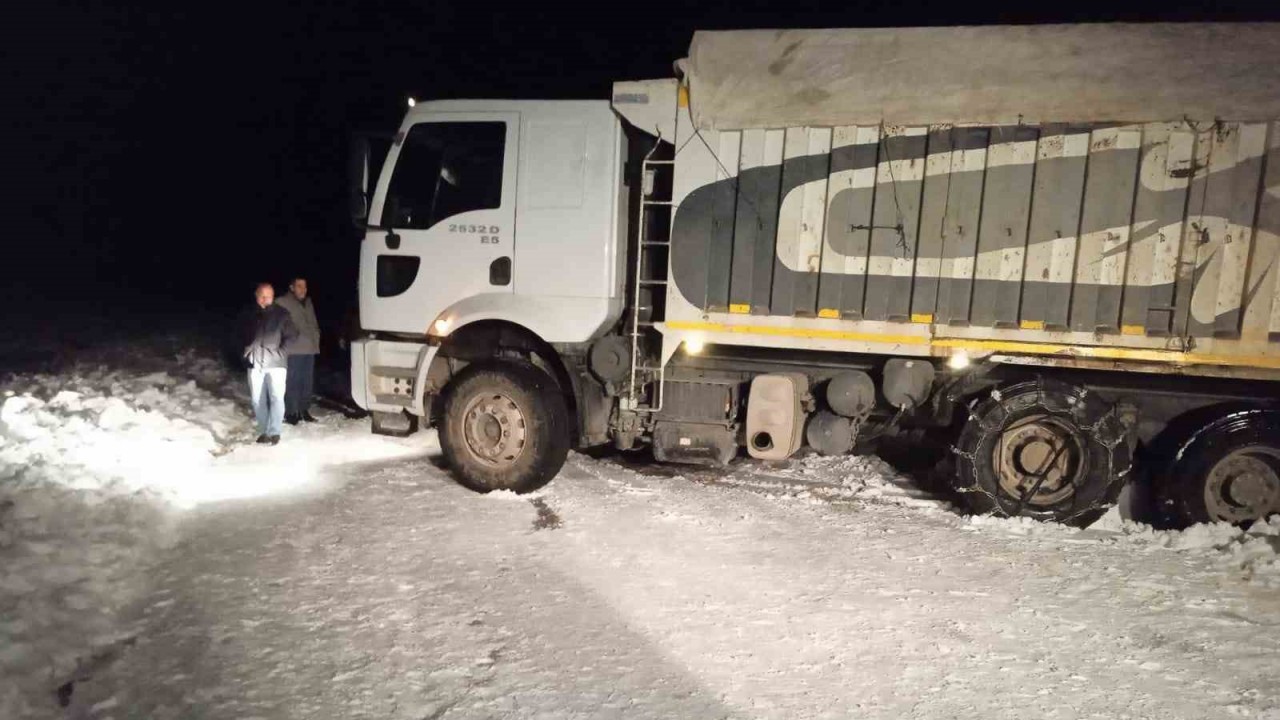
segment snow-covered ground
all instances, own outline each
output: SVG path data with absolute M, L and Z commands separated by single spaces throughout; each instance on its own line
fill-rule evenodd
M 336 445 L 324 441 L 283 456 L 246 444 L 253 436 L 241 379 L 208 353 L 184 349 L 180 337 L 158 337 L 129 348 L 96 348 L 86 353 L 92 360 L 62 364 L 59 372 L 17 374 L 0 379 L 0 578 L 0 718 L 51 715 L 57 689 L 111 661 L 133 642 L 136 632 L 122 622 L 121 611 L 148 589 L 148 570 L 180 536 L 178 529 L 188 510 L 212 501 L 323 489 L 322 468 L 336 458 L 346 461 L 370 452 L 367 432 Z M 375 444 L 375 458 L 407 453 Z
M 367 423 L 328 414 L 316 425 L 288 429 L 280 447 L 252 446 L 239 379 L 199 353 L 147 347 L 109 365 L 9 378 L 0 420 L 0 717 L 127 718 L 903 718 L 1280 718 L 1280 520 L 1245 533 L 1225 525 L 1163 533 L 1110 516 L 1088 531 L 1022 521 L 964 517 L 871 458 L 802 458 L 776 466 L 744 463 L 716 472 L 574 455 L 557 481 L 533 496 L 474 495 L 453 484 L 439 465 L 432 434 L 396 440 L 368 435 Z

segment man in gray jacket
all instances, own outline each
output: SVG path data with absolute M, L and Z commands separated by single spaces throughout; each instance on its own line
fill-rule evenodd
M 298 334 L 294 341 L 286 348 L 288 373 L 287 387 L 285 392 L 286 422 L 296 425 L 299 421 L 314 422 L 315 418 L 309 412 L 313 397 L 315 359 L 320 350 L 320 332 L 313 303 L 308 296 L 307 279 L 297 276 L 290 285 L 290 292 L 278 300 L 277 304 L 287 310 L 293 323 L 298 328 Z
M 250 365 L 248 376 L 252 401 L 259 434 L 258 443 L 275 445 L 279 442 L 284 411 L 284 395 L 287 378 L 286 348 L 294 342 L 298 333 L 287 311 L 273 303 L 275 289 L 268 283 L 260 283 L 255 290 L 256 306 L 245 315 L 242 327 L 245 343 L 243 357 Z

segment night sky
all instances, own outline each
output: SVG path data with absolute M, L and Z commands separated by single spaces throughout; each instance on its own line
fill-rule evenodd
M 612 80 L 668 77 L 695 29 L 975 24 L 1101 20 L 1280 20 L 1276 3 L 1220 3 L 1214 8 L 1145 8 L 1134 3 L 801 2 L 597 2 L 572 6 L 527 2 L 515 6 L 478 0 L 471 2 L 156 3 L 118 9 L 117 3 L 29 3 L 29 10 L 7 9 L 10 38 L 0 52 L 6 60 L 4 205 L 18 223 L 5 226 L 5 310 L 26 313 L 32 301 L 60 300 L 108 305 L 146 298 L 175 307 L 228 307 L 249 302 L 252 284 L 262 277 L 283 285 L 294 271 L 309 275 L 320 304 L 332 307 L 354 298 L 358 240 L 346 216 L 346 140 L 354 129 L 394 129 L 404 111 L 405 98 L 607 98 Z

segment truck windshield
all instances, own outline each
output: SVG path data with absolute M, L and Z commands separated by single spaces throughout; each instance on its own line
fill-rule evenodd
M 455 215 L 476 210 L 498 208 L 501 202 L 506 123 L 487 121 L 483 122 L 427 122 L 413 125 L 405 137 L 390 180 L 383 216 L 383 224 L 392 227 L 412 229 L 427 229 Z

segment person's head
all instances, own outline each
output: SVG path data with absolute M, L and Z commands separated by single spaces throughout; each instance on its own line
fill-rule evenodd
M 290 285 L 290 289 L 294 296 L 299 300 L 305 299 L 308 291 L 307 280 L 302 277 L 296 277 Z
M 257 285 L 255 292 L 255 296 L 258 306 L 264 309 L 272 304 L 274 300 L 274 289 L 272 285 L 264 282 Z

